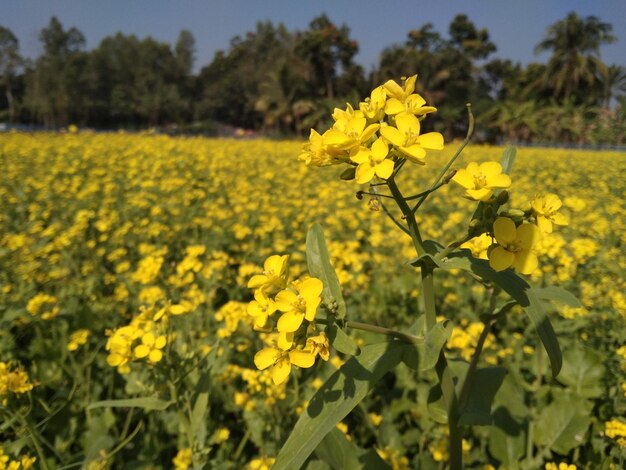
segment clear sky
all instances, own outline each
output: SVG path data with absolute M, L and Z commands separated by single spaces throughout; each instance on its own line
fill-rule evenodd
M 613 33 L 619 41 L 601 48 L 601 57 L 606 63 L 626 65 L 626 0 L 421 0 L 316 0 L 115 0 L 0 0 L 0 25 L 10 28 L 19 39 L 22 55 L 33 58 L 42 51 L 37 35 L 54 14 L 66 29 L 73 26 L 84 32 L 88 49 L 95 48 L 104 37 L 120 32 L 144 37 L 148 36 L 173 44 L 182 28 L 190 30 L 196 39 L 196 70 L 210 62 L 216 50 L 227 49 L 232 37 L 255 29 L 255 22 L 268 19 L 275 23 L 282 22 L 291 30 L 306 28 L 310 20 L 325 12 L 333 22 L 350 26 L 352 38 L 358 41 L 360 50 L 356 60 L 368 70 L 377 64 L 381 50 L 396 42 L 403 42 L 408 31 L 430 22 L 444 35 L 452 18 L 459 13 L 466 13 L 478 28 L 486 27 L 498 49 L 492 57 L 506 58 L 526 64 L 532 61 L 545 61 L 545 56 L 534 56 L 533 49 L 545 33 L 547 26 L 563 18 L 572 10 L 583 16 L 594 15 L 613 25 Z

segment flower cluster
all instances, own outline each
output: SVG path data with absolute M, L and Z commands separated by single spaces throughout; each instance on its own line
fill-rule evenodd
M 0 398 L 10 393 L 17 394 L 22 394 L 28 392 L 33 389 L 33 385 L 29 380 L 28 374 L 20 367 L 15 367 L 10 363 L 0 362 Z
M 402 86 L 391 80 L 373 90 L 369 98 L 360 103 L 358 111 L 348 104 L 345 110 L 335 109 L 332 116 L 334 120 L 333 127 L 321 134 L 312 129 L 309 140 L 299 158 L 310 166 L 324 166 L 345 163 L 355 166 L 355 177 L 358 184 L 369 183 L 374 177 L 388 179 L 393 174 L 395 163 L 400 159 L 406 159 L 421 165 L 425 164 L 426 150 L 443 150 L 443 136 L 436 132 L 421 134 L 420 121 L 429 113 L 436 111 L 434 107 L 426 106 L 426 101 L 415 91 L 416 75 L 403 80 Z
M 324 361 L 329 359 L 329 345 L 327 336 L 322 332 L 314 336 L 308 334 L 315 331 L 314 317 L 321 302 L 322 283 L 318 278 L 309 277 L 288 282 L 288 267 L 289 255 L 273 255 L 266 259 L 263 272 L 251 277 L 247 286 L 254 290 L 254 300 L 249 303 L 248 312 L 254 319 L 254 328 L 264 331 L 271 331 L 276 327 L 277 335 L 268 335 L 270 344 L 255 354 L 254 362 L 258 369 L 262 370 L 272 367 L 272 378 L 276 386 L 286 381 L 293 365 L 303 368 L 312 367 L 318 354 Z M 277 312 L 282 312 L 277 320 L 272 316 Z
M 130 372 L 129 362 L 145 359 L 151 364 L 157 363 L 163 359 L 163 350 L 168 342 L 168 319 L 170 315 L 178 315 L 188 312 L 185 308 L 179 305 L 166 305 L 160 308 L 153 307 L 147 308 L 142 307 L 140 313 L 132 319 L 131 323 L 112 331 L 106 345 L 106 349 L 109 353 L 106 360 L 109 365 L 117 368 L 119 373 L 125 374 Z
M 1 446 L 0 448 L 0 470 L 27 470 L 32 469 L 37 459 L 34 457 L 25 455 L 15 460 L 10 459 L 9 455 L 5 454 Z
M 489 231 L 492 241 L 483 233 L 463 246 L 471 249 L 474 256 L 483 257 L 486 250 L 490 265 L 497 272 L 513 267 L 522 274 L 532 274 L 538 266 L 537 247 L 543 233 L 552 233 L 552 224 L 566 225 L 567 221 L 563 215 L 557 212 L 562 204 L 557 194 L 548 194 L 538 194 L 529 202 L 526 210 L 509 210 L 502 216 L 496 218 Z M 500 163 L 492 161 L 480 163 L 470 162 L 465 169 L 458 169 L 450 179 L 466 190 L 464 196 L 468 199 L 497 205 L 496 210 L 499 208 L 498 193 L 511 187 L 511 177 L 504 173 Z
M 73 332 L 70 337 L 67 347 L 67 351 L 75 351 L 81 346 L 86 344 L 91 334 L 91 331 L 87 329 L 80 329 Z
M 57 305 L 57 298 L 53 296 L 43 293 L 38 293 L 28 301 L 26 309 L 31 315 L 39 317 L 44 320 L 49 320 L 59 315 L 60 311 Z

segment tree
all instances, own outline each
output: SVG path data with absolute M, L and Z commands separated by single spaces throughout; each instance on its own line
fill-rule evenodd
M 14 78 L 22 62 L 19 52 L 19 42 L 10 29 L 0 26 L 0 82 L 4 87 L 8 110 L 8 117 L 10 122 L 14 121 L 15 113 L 15 105 L 12 90 Z
M 535 48 L 536 53 L 550 51 L 551 55 L 543 79 L 543 84 L 553 90 L 555 95 L 561 100 L 573 98 L 578 102 L 587 101 L 597 101 L 602 99 L 604 91 L 600 85 L 600 77 L 606 73 L 606 65 L 599 59 L 599 49 L 602 44 L 608 44 L 613 42 L 617 39 L 611 34 L 612 26 L 608 23 L 603 22 L 593 15 L 582 19 L 574 12 L 570 12 L 566 18 L 548 27 L 545 37 Z

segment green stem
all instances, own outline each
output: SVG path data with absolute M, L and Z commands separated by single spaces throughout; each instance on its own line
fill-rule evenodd
M 474 123 L 475 125 L 474 117 L 471 111 L 471 104 L 469 103 L 466 105 L 468 113 L 468 120 L 469 120 L 467 133 L 465 138 L 461 145 L 456 152 L 441 171 L 436 178 L 432 184 L 430 189 L 433 189 L 440 181 L 461 153 L 462 151 L 469 142 L 470 141 L 474 131 Z M 414 207 L 411 211 L 416 212 L 419 207 L 423 204 L 430 193 L 430 192 L 422 197 Z
M 409 233 L 411 237 L 418 256 L 424 255 L 425 251 L 417 222 L 414 214 L 401 193 L 395 181 L 394 177 L 387 180 L 387 184 L 395 200 L 402 212 L 407 222 Z
M 391 220 L 392 220 L 394 224 L 404 232 L 409 235 L 411 235 L 410 234 L 409 230 L 396 219 L 389 211 L 386 207 L 381 200 L 380 204 L 383 209 L 383 210 Z
M 411 335 L 400 331 L 361 322 L 353 321 L 346 321 L 344 324 L 347 328 L 356 329 L 390 336 L 412 344 L 419 344 L 423 343 L 424 339 L 423 337 Z M 314 322 L 325 325 L 329 324 L 329 321 L 325 319 L 316 319 Z

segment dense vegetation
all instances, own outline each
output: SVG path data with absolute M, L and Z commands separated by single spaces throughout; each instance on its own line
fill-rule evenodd
M 408 32 L 405 43 L 391 45 L 382 52 L 378 66 L 368 74 L 354 59 L 359 47 L 346 25 L 335 25 L 324 15 L 313 19 L 305 31 L 289 31 L 281 24 L 259 22 L 255 31 L 233 38 L 228 50 L 217 52 L 212 62 L 194 73 L 195 39 L 189 31 L 182 30 L 174 46 L 151 39 L 118 33 L 102 40 L 98 46 L 87 51 L 84 35 L 74 27 L 66 29 L 54 16 L 40 34 L 43 53 L 33 61 L 20 58 L 18 40 L 10 30 L 0 26 L 0 121 L 15 123 L 33 123 L 53 129 L 71 124 L 105 129 L 163 127 L 173 130 L 230 133 L 236 128 L 250 129 L 266 134 L 305 135 L 310 127 L 323 127 L 333 107 L 356 101 L 385 79 L 419 73 L 417 88 L 439 111 L 432 125 L 448 139 L 464 134 L 464 104 L 471 101 L 478 119 L 479 139 L 568 143 L 623 144 L 626 138 L 626 72 L 623 66 L 604 64 L 599 57 L 599 46 L 615 41 L 611 25 L 593 17 L 582 18 L 572 13 L 550 27 L 535 49 L 550 52 L 547 63 L 533 63 L 523 66 L 513 61 L 489 58 L 497 50 L 486 29 L 475 26 L 465 14 L 453 18 L 446 36 L 427 24 Z

